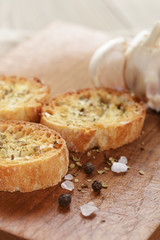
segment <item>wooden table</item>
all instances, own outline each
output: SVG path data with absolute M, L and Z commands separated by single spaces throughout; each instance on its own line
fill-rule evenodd
M 100 195 L 94 194 L 84 172 L 77 167 L 70 172 L 78 171 L 78 176 L 79 182 L 75 184 L 75 189 L 72 193 L 72 202 L 69 211 L 63 211 L 58 207 L 57 200 L 59 195 L 65 191 L 59 185 L 45 190 L 37 191 L 30 193 L 10 193 L 0 192 L 0 239 L 11 240 L 15 239 L 62 240 L 91 240 L 108 239 L 113 240 L 117 239 L 126 240 L 156 240 L 160 239 L 160 147 L 160 115 L 154 112 L 148 111 L 143 132 L 139 139 L 130 144 L 113 151 L 106 152 L 107 157 L 113 157 L 118 158 L 123 155 L 128 158 L 131 169 L 125 174 L 115 174 L 109 170 L 100 176 L 96 170 L 91 178 L 93 180 L 98 179 L 108 184 L 108 189 L 103 189 Z M 4 57 L 0 63 L 0 74 L 16 74 L 30 77 L 34 75 L 40 78 L 51 86 L 52 91 L 52 95 L 69 90 L 93 86 L 88 73 L 88 64 L 91 56 L 95 49 L 111 37 L 102 33 L 89 30 L 84 28 L 60 23 L 51 25 L 48 29 L 41 32 L 32 39 L 24 43 Z M 95 165 L 97 170 L 103 169 L 106 165 L 105 157 L 103 152 L 91 151 L 91 157 L 86 154 L 81 156 L 81 162 L 83 163 L 88 160 L 92 161 Z M 99 209 L 94 217 L 84 218 L 80 213 L 80 206 L 85 203 L 92 200 Z M 88 189 L 83 193 L 76 190 L 83 183 L 88 183 Z M 146 173 L 143 176 L 139 174 L 140 169 Z M 72 159 L 72 153 L 70 155 Z

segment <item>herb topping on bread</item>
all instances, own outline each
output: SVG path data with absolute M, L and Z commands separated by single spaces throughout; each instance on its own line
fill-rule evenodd
M 0 190 L 5 191 L 14 191 L 18 190 L 23 192 L 27 192 L 48 187 L 57 184 L 66 173 L 68 169 L 68 152 L 65 141 L 61 138 L 59 134 L 52 130 L 40 124 L 26 122 L 8 121 L 0 121 Z
M 10 76 L 11 77 L 5 77 L 1 76 L 0 79 L 0 119 L 5 120 L 20 120 L 37 122 L 39 121 L 42 104 L 45 101 L 49 98 L 49 88 L 45 85 L 41 83 L 41 81 L 35 78 L 30 80 L 27 80 L 26 78 Z
M 102 150 L 107 150 L 111 148 L 116 148 L 135 140 L 139 135 L 142 128 L 145 116 L 145 106 L 138 98 L 128 92 L 101 88 L 97 88 L 95 89 L 86 89 L 75 92 L 71 92 L 60 95 L 51 100 L 43 106 L 42 111 L 41 123 L 59 132 L 66 141 L 69 151 L 82 152 L 94 147 L 98 147 Z

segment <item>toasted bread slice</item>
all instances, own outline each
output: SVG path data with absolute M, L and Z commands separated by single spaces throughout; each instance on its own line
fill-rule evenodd
M 68 150 L 65 141 L 61 138 L 59 134 L 52 130 L 40 124 L 25 122 L 11 121 L 0 121 L 0 191 L 8 191 L 12 192 L 14 191 L 29 192 L 40 189 L 44 189 L 48 187 L 56 185 L 66 173 L 68 170 Z
M 0 79 L 0 119 L 5 120 L 18 120 L 27 121 L 38 122 L 40 119 L 40 115 L 42 104 L 45 101 L 49 98 L 49 88 L 45 85 L 41 83 L 41 81 L 35 78 L 28 80 L 26 78 L 20 77 L 13 77 L 15 76 L 5 77 L 1 76 Z
M 137 98 L 128 92 L 125 92 L 102 88 L 95 89 L 86 89 L 75 92 L 71 92 L 55 97 L 48 103 L 43 106 L 42 110 L 41 123 L 59 132 L 66 141 L 69 150 L 76 152 L 83 152 L 94 147 L 98 147 L 102 150 L 114 149 L 135 140 L 140 134 L 145 118 L 145 105 Z

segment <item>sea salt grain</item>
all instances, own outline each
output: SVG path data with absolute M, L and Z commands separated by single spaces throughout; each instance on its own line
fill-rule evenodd
M 93 213 L 98 210 L 98 209 L 94 204 L 93 202 L 88 202 L 88 203 L 81 206 L 80 207 L 81 212 L 83 216 L 89 216 Z
M 128 161 L 126 157 L 125 156 L 121 156 L 118 162 L 120 163 L 127 164 Z
M 73 176 L 70 174 L 67 175 L 63 178 L 66 180 L 73 180 Z
M 114 162 L 111 168 L 112 171 L 117 173 L 126 172 L 127 172 L 128 166 L 126 166 L 126 164 L 118 162 Z
M 62 188 L 67 190 L 72 191 L 74 189 L 74 185 L 71 181 L 67 180 L 65 181 L 61 184 L 61 186 Z

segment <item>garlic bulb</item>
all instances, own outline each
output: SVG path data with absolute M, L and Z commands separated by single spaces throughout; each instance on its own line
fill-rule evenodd
M 114 88 L 124 88 L 126 87 L 143 99 L 148 101 L 148 106 L 157 111 L 160 111 L 160 22 L 157 22 L 154 26 L 151 32 L 145 31 L 142 32 L 132 39 L 126 38 L 119 38 L 112 40 L 101 47 L 95 52 L 90 62 L 90 72 L 96 87 L 101 86 L 109 87 Z
M 114 39 L 109 42 L 108 42 L 99 48 L 98 49 L 93 56 L 90 63 L 90 69 L 91 75 L 94 81 L 95 87 L 102 86 L 114 88 L 123 88 L 125 87 L 124 82 L 123 71 L 125 60 L 125 53 L 127 44 L 125 39 L 123 38 L 116 38 L 118 39 Z

